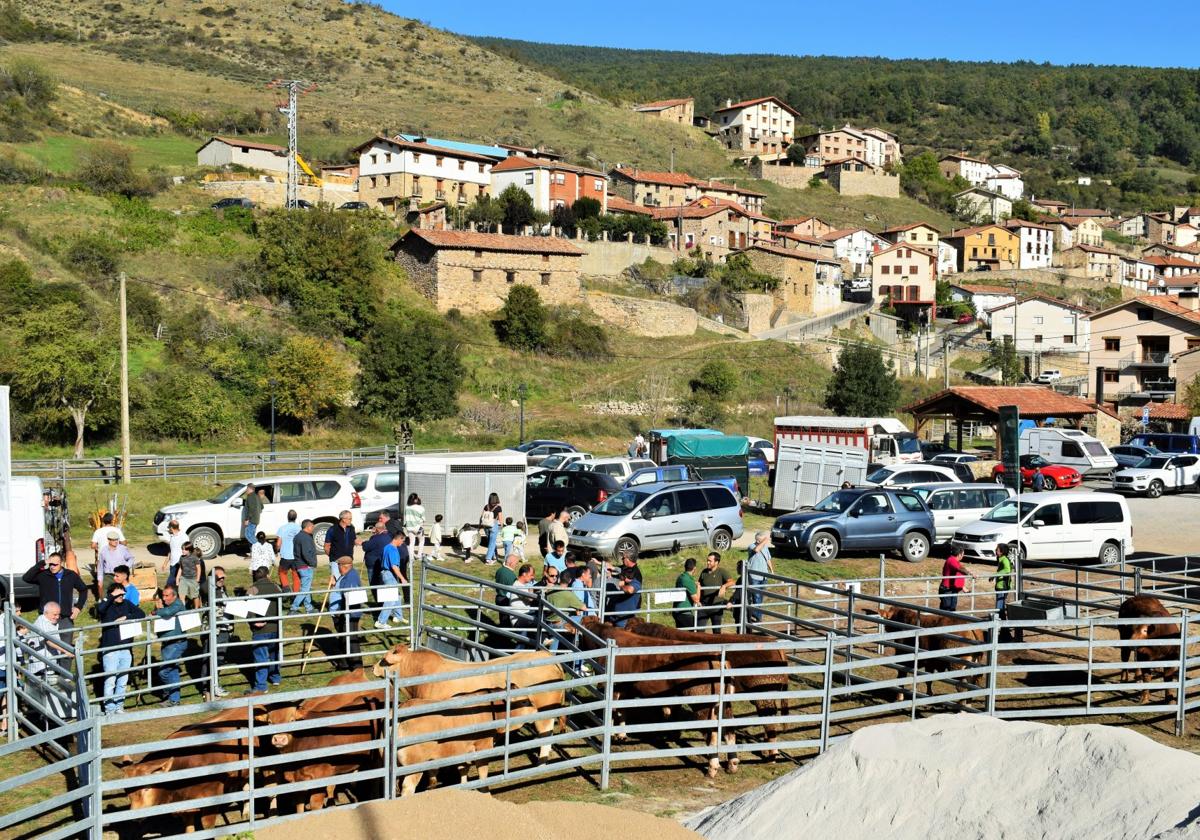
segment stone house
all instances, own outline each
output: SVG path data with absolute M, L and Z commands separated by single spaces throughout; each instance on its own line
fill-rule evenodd
M 879 235 L 891 243 L 912 245 L 929 250 L 935 250 L 941 238 L 941 231 L 928 223 L 918 222 L 905 225 L 892 227 L 882 230 Z
M 961 177 L 975 186 L 984 186 L 989 178 L 999 174 L 997 168 L 992 164 L 985 161 L 964 155 L 954 154 L 948 154 L 940 158 L 938 163 L 940 172 L 946 179 L 951 180 L 956 177 Z
M 815 216 L 802 217 L 780 220 L 775 223 L 775 231 L 782 233 L 793 233 L 813 237 L 821 237 L 835 228 L 831 225 Z
M 1101 225 L 1113 221 L 1116 217 L 1111 211 L 1095 208 L 1073 208 L 1063 213 L 1064 217 L 1081 219 L 1086 218 L 1095 220 Z
M 935 252 L 900 242 L 873 254 L 871 260 L 872 294 L 874 299 L 881 304 L 885 301 L 897 309 L 897 313 L 909 320 L 917 320 L 923 311 L 928 324 L 936 317 L 936 295 L 937 257 Z
M 397 215 L 402 215 L 422 204 L 438 201 L 464 205 L 491 190 L 491 168 L 497 159 L 476 152 L 431 145 L 427 142 L 377 136 L 359 145 L 354 151 L 359 155 L 359 199 Z
M 847 274 L 858 276 L 869 273 L 872 255 L 892 244 L 862 227 L 832 230 L 821 237 L 835 246 L 835 256 L 844 261 Z
M 777 229 L 773 236 L 775 244 L 789 250 L 797 250 L 810 252 L 821 256 L 836 259 L 836 247 L 834 243 L 818 237 L 809 236 L 788 232 L 779 232 Z
M 1019 238 L 1016 233 L 999 225 L 985 225 L 953 231 L 943 239 L 958 251 L 959 272 L 1016 269 L 1018 260 Z
M 198 166 L 216 167 L 237 166 L 265 172 L 287 174 L 288 152 L 287 147 L 219 136 L 213 136 L 196 151 Z
M 485 313 L 500 309 L 513 285 L 523 283 L 536 289 L 545 304 L 575 304 L 580 298 L 579 267 L 584 253 L 568 240 L 554 237 L 533 237 L 463 231 L 411 229 L 391 246 L 395 261 L 404 268 L 411 283 L 435 304 L 440 313 L 456 307 L 466 313 Z
M 1071 207 L 1068 203 L 1060 201 L 1048 199 L 1031 199 L 1031 203 L 1034 208 L 1045 212 L 1049 214 L 1061 215 Z
M 784 152 L 793 141 L 795 130 L 795 120 L 801 115 L 777 97 L 770 96 L 733 103 L 727 99 L 725 107 L 716 109 L 712 117 L 712 124 L 717 132 L 717 139 L 728 149 L 754 155 L 777 154 Z
M 757 220 L 737 205 L 726 203 L 703 205 L 693 203 L 688 205 L 652 208 L 652 217 L 667 225 L 669 247 L 687 252 L 699 247 L 707 259 L 717 262 L 723 261 L 731 251 L 747 248 L 754 242 L 765 237 L 761 232 L 765 229 L 769 232 L 769 225 Z
M 1151 257 L 1172 257 L 1189 261 L 1195 263 L 1200 263 L 1200 246 L 1194 244 L 1186 247 L 1182 246 L 1161 244 L 1155 244 L 1142 249 L 1142 258 L 1147 259 Z
M 1118 283 L 1121 278 L 1121 254 L 1113 250 L 1087 245 L 1076 245 L 1061 252 L 1059 262 L 1062 267 L 1082 270 L 1083 275 L 1089 278 Z
M 852 196 L 869 195 L 898 198 L 900 193 L 899 178 L 896 173 L 886 171 L 881 167 L 872 165 L 858 158 L 845 158 L 825 163 L 823 169 L 826 180 L 839 194 Z
M 634 204 L 649 207 L 681 206 L 701 195 L 696 185 L 697 179 L 685 173 L 659 172 L 634 168 L 618 167 L 609 171 L 610 192 Z
M 1040 295 L 1030 295 L 1003 304 L 988 311 L 991 340 L 1011 339 L 1019 352 L 1048 352 L 1088 353 L 1090 346 L 1090 312 L 1073 304 Z
M 957 215 L 976 222 L 989 222 L 998 223 L 1012 215 L 1012 201 L 1003 195 L 981 187 L 974 187 L 954 194 Z
M 684 98 L 671 99 L 637 105 L 632 109 L 649 117 L 688 126 L 692 126 L 694 119 L 694 98 L 688 97 Z
M 756 271 L 779 278 L 780 282 L 774 292 L 777 304 L 786 310 L 804 314 L 824 314 L 839 308 L 841 300 L 841 264 L 836 260 L 809 252 L 760 243 L 756 243 L 742 251 Z
M 701 198 L 721 200 L 736 203 L 752 214 L 762 214 L 764 202 L 766 197 L 763 193 L 720 181 L 696 179 L 695 184 Z
M 515 185 L 530 194 L 535 209 L 550 214 L 557 207 L 569 207 L 580 198 L 592 198 L 600 203 L 602 213 L 607 211 L 607 177 L 601 172 L 556 161 L 532 159 L 514 155 L 492 166 L 492 194 L 498 195 L 511 185 Z
M 1097 402 L 1139 407 L 1149 402 L 1176 400 L 1178 373 L 1175 361 L 1187 351 L 1200 348 L 1200 297 L 1193 295 L 1147 295 L 1123 301 L 1091 316 L 1092 352 L 1089 359 L 1090 374 L 1089 385 L 1103 389 L 1103 394 L 1094 395 Z

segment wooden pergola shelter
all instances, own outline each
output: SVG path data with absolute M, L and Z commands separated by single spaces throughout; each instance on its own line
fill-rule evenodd
M 1059 393 L 1048 387 L 1035 385 L 1019 386 L 961 386 L 949 388 L 901 409 L 914 417 L 914 431 L 919 437 L 925 424 L 934 419 L 954 419 L 957 427 L 957 448 L 960 452 L 963 446 L 962 421 L 973 421 L 991 426 L 996 434 L 996 458 L 1002 458 L 1001 442 L 998 429 L 1000 406 L 1017 405 L 1021 420 L 1031 420 L 1040 427 L 1047 419 L 1058 418 L 1072 422 L 1075 428 L 1081 428 L 1084 418 L 1095 415 L 1097 408 L 1084 400 Z

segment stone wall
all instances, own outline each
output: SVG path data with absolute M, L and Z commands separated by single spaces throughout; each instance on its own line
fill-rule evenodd
M 760 160 L 751 162 L 748 167 L 748 172 L 752 177 L 773 182 L 785 187 L 796 188 L 806 188 L 813 175 L 820 176 L 824 173 L 822 167 L 798 166 L 781 166 L 764 163 Z
M 950 283 L 958 283 L 992 285 L 1003 285 L 1012 280 L 1033 282 L 1065 288 L 1071 288 L 1099 290 L 1109 288 L 1119 288 L 1124 299 L 1135 297 L 1141 293 L 1133 288 L 1100 278 L 1090 278 L 1085 275 L 1085 270 L 1081 268 L 1056 267 L 1049 269 L 1010 269 L 988 272 L 963 272 L 944 276 Z
M 753 335 L 764 331 L 774 326 L 771 322 L 777 304 L 773 295 L 757 293 L 740 293 L 743 309 L 747 317 L 747 332 Z
M 211 195 L 213 200 L 226 197 L 248 198 L 260 207 L 282 207 L 286 200 L 286 180 L 231 180 L 205 182 L 200 185 L 202 190 Z M 314 203 L 327 203 L 336 206 L 347 201 L 362 200 L 352 187 L 342 184 L 328 184 L 322 188 L 300 184 L 298 188 L 298 198 Z
M 870 195 L 896 198 L 900 196 L 899 176 L 883 172 L 849 172 L 832 168 L 829 182 L 840 194 L 848 196 Z
M 545 305 L 578 304 L 581 298 L 578 264 L 581 258 L 570 255 L 484 251 L 479 253 L 469 250 L 443 249 L 426 260 L 402 249 L 397 249 L 395 259 L 405 270 L 413 286 L 436 303 L 439 313 L 455 308 L 467 313 L 486 313 L 501 309 L 512 285 L 520 283 L 534 287 Z
M 648 258 L 665 263 L 671 263 L 680 255 L 671 248 L 627 241 L 602 241 L 590 242 L 583 239 L 572 240 L 574 244 L 585 252 L 578 271 L 585 276 L 604 277 L 619 277 L 626 268 L 643 262 Z
M 697 313 L 692 309 L 665 301 L 629 297 L 588 290 L 585 294 L 586 302 L 595 314 L 608 323 L 630 333 L 650 337 L 691 336 L 697 330 Z

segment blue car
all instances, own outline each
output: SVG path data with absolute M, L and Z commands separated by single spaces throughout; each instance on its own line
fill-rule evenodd
M 769 471 L 769 466 L 768 461 L 760 448 L 750 448 L 748 456 L 747 463 L 749 475 L 768 475 Z
M 1131 444 L 1126 444 L 1112 447 L 1110 452 L 1117 462 L 1119 469 L 1137 467 L 1142 461 L 1151 456 L 1161 454 L 1157 447 Z
M 837 490 L 813 507 L 779 517 L 773 525 L 771 539 L 778 553 L 793 549 L 820 563 L 832 562 L 842 551 L 861 552 L 898 551 L 908 562 L 919 562 L 928 556 L 933 536 L 936 532 L 933 516 L 921 498 L 909 490 L 893 487 L 871 487 Z

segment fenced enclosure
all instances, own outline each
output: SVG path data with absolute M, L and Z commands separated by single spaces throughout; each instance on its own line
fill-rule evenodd
M 963 597 L 955 613 L 938 608 L 935 577 L 879 577 L 818 583 L 772 574 L 740 583 L 733 609 L 722 607 L 716 622 L 728 635 L 688 642 L 642 634 L 637 641 L 597 621 L 601 618 L 666 623 L 684 608 L 674 590 L 645 590 L 638 611 L 615 616 L 596 585 L 588 589 L 597 623 L 531 592 L 432 564 L 418 569 L 411 590 L 415 603 L 403 632 L 380 633 L 344 626 L 310 658 L 301 647 L 321 634 L 302 625 L 313 617 L 284 616 L 283 691 L 179 706 L 140 703 L 124 714 L 104 716 L 87 664 L 98 652 L 86 633 L 57 651 L 58 707 L 44 697 L 35 627 L 8 613 L 10 741 L 1 756 L 46 752 L 33 769 L 6 761 L 4 786 L 11 791 L 50 778 L 70 780 L 59 793 L 0 815 L 0 832 L 26 825 L 45 836 L 147 831 L 172 836 L 194 825 L 196 838 L 214 837 L 288 818 L 334 789 L 331 805 L 409 794 L 423 778 L 466 787 L 509 786 L 570 772 L 586 772 L 603 788 L 622 766 L 676 767 L 696 775 L 779 752 L 797 760 L 819 753 L 862 726 L 952 709 L 1011 718 L 1141 722 L 1182 732 L 1199 699 L 1194 561 L 1175 557 L 1164 572 L 1135 566 L 1087 567 L 1046 563 L 1023 569 L 1014 602 L 1053 604 L 1063 617 L 1016 620 L 998 618 L 990 590 Z M 246 664 L 235 652 L 278 642 L 244 637 L 261 614 L 237 615 L 253 596 L 218 600 L 212 591 L 190 653 L 210 666 L 192 688 L 233 683 Z M 329 684 L 304 686 L 300 668 L 354 660 L 348 643 L 361 640 L 366 672 L 343 672 Z M 1170 617 L 1117 619 L 1116 608 L 1133 594 L 1154 594 L 1172 611 Z M 207 787 L 178 788 L 198 775 L 195 767 L 162 762 L 163 750 L 184 763 L 199 754 Z M 379 588 L 361 587 L 366 601 L 352 605 L 367 617 L 381 609 Z M 1142 639 L 1120 638 L 1133 625 L 1164 629 Z M 148 683 L 129 695 L 151 698 L 155 667 L 143 665 Z M 1161 657 L 1152 663 L 1125 660 L 1135 647 Z M 123 770 L 111 765 L 125 756 L 144 756 Z M 220 637 L 222 622 L 233 625 L 229 641 Z

